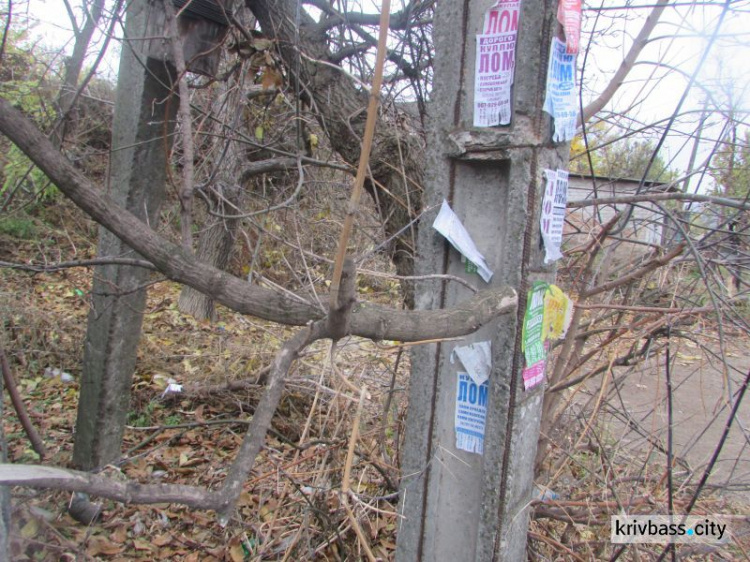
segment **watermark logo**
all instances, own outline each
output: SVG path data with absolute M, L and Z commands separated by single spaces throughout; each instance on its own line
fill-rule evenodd
M 611 542 L 618 544 L 645 543 L 656 544 L 683 543 L 724 544 L 730 540 L 730 534 L 728 524 L 719 516 L 687 516 L 677 515 L 669 516 L 630 515 L 626 516 L 611 516 Z

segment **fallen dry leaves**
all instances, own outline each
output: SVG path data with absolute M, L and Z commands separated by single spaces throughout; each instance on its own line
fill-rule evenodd
M 356 398 L 329 370 L 327 345 L 322 344 L 307 352 L 291 376 L 266 448 L 242 494 L 235 516 L 225 528 L 219 525 L 214 514 L 169 505 L 131 506 L 103 500 L 103 519 L 87 528 L 67 516 L 68 493 L 14 489 L 13 552 L 14 560 L 136 560 L 213 561 L 358 559 L 362 551 L 338 497 Z M 290 331 L 221 311 L 217 324 L 198 322 L 177 312 L 178 286 L 161 282 L 150 291 L 133 390 L 131 413 L 123 447 L 125 462 L 104 469 L 109 477 L 213 487 L 220 486 L 260 394 L 258 385 L 248 385 L 243 391 L 196 395 L 192 389 L 248 378 L 265 365 Z M 91 281 L 84 269 L 56 276 L 3 272 L 18 298 L 1 306 L 11 328 L 4 336 L 24 400 L 50 451 L 49 465 L 70 466 L 77 401 L 80 358 L 87 314 L 85 296 L 77 293 Z M 365 409 L 353 472 L 354 511 L 377 557 L 391 560 L 395 549 L 396 509 L 392 498 L 397 477 L 394 462 L 403 414 L 403 402 L 395 401 L 387 414 L 382 411 L 397 351 L 381 351 L 366 341 L 343 342 L 336 364 L 355 385 L 365 384 L 374 392 Z M 4 422 L 11 462 L 38 462 L 6 400 Z M 43 376 L 47 366 L 74 375 L 73 383 Z M 184 393 L 162 396 L 169 377 L 185 387 Z

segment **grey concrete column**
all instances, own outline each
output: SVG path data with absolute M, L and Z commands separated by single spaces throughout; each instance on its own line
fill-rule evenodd
M 115 201 L 153 227 L 158 224 L 160 207 L 164 198 L 167 166 L 175 117 L 179 100 L 172 88 L 176 78 L 175 70 L 167 63 L 147 57 L 148 42 L 143 39 L 151 34 L 155 9 L 164 9 L 145 0 L 135 0 L 129 4 L 118 78 L 108 193 Z M 145 284 L 150 280 L 151 272 L 142 268 L 106 264 L 95 269 L 85 348 L 73 462 L 82 469 L 101 467 L 118 459 L 129 405 L 130 389 L 136 360 L 146 296 Z M 140 257 L 103 227 L 100 232 L 98 257 Z
M 551 146 L 550 120 L 541 110 L 544 99 L 547 61 L 551 38 L 556 29 L 557 1 L 522 0 L 516 56 L 512 123 L 506 127 L 473 128 L 473 98 L 476 37 L 493 0 L 440 2 L 434 29 L 436 63 L 429 135 L 425 205 L 437 205 L 445 198 L 462 221 L 495 273 L 489 285 L 476 274 L 467 273 L 458 253 L 430 226 L 437 211 L 423 219 L 419 229 L 417 274 L 446 273 L 464 278 L 478 289 L 509 284 L 519 292 L 519 314 L 491 323 L 464 341 L 418 346 L 413 353 L 409 408 L 403 456 L 397 560 L 419 561 L 525 560 L 527 506 L 533 490 L 533 470 L 542 404 L 541 388 L 525 393 L 521 377 L 523 358 L 520 349 L 521 326 L 528 288 L 534 280 L 554 280 L 554 268 L 543 265 L 539 231 L 539 217 L 544 186 L 543 168 L 565 167 L 569 146 Z M 491 340 L 493 355 L 488 397 L 483 455 L 457 450 L 454 421 L 459 364 L 451 364 L 450 355 L 456 345 Z M 428 280 L 417 285 L 416 306 L 421 309 L 444 308 L 470 297 L 470 291 L 459 284 Z

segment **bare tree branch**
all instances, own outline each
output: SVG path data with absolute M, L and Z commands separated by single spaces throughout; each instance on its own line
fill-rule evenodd
M 587 122 L 607 104 L 622 85 L 635 64 L 641 52 L 646 45 L 665 8 L 669 4 L 669 0 L 660 0 L 653 6 L 652 10 L 615 74 L 606 87 L 596 99 L 583 108 L 583 112 L 579 119 L 578 126 Z
M 67 161 L 35 126 L 6 100 L 0 98 L 0 130 L 13 142 L 80 208 L 119 237 L 149 261 L 168 278 L 183 283 L 212 296 L 217 301 L 238 312 L 289 325 L 302 325 L 322 317 L 319 308 L 278 294 L 271 290 L 256 286 L 201 262 L 192 255 L 161 237 L 130 213 L 119 207 Z M 358 303 L 353 310 L 350 326 L 351 334 L 374 339 L 388 339 L 402 341 L 418 341 L 442 337 L 454 337 L 468 334 L 500 315 L 514 312 L 518 297 L 512 288 L 503 287 L 482 292 L 470 299 L 450 309 L 423 311 L 402 311 L 366 303 Z
M 750 204 L 744 200 L 734 199 L 723 197 L 695 194 L 677 192 L 671 193 L 651 193 L 648 192 L 637 195 L 595 198 L 578 201 L 569 201 L 566 208 L 580 208 L 598 205 L 611 205 L 672 200 L 702 202 L 712 203 L 741 210 L 750 210 Z

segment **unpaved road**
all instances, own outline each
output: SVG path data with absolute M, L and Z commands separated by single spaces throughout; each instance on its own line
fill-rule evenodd
M 706 348 L 717 356 L 706 358 L 706 353 L 690 342 L 680 344 L 679 348 L 671 350 L 674 360 L 671 374 L 673 389 L 673 453 L 686 461 L 695 472 L 693 481 L 697 482 L 703 473 L 724 431 L 731 409 L 727 402 L 726 375 L 732 393 L 736 394 L 750 369 L 750 339 L 734 337 L 728 340 L 722 351 L 715 338 L 706 338 Z M 642 364 L 621 386 L 620 396 L 623 404 L 634 420 L 650 432 L 659 437 L 666 447 L 668 432 L 665 363 L 663 356 Z M 750 390 L 748 390 L 708 483 L 712 486 L 726 486 L 727 497 L 750 504 Z M 614 437 L 622 443 L 641 451 L 653 450 L 646 440 L 621 422 L 615 422 Z M 720 358 L 726 359 L 726 370 Z

